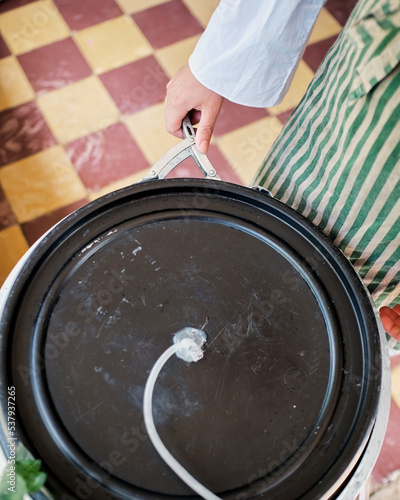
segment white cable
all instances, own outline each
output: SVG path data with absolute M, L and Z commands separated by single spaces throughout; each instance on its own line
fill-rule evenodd
M 144 420 L 148 434 L 154 446 L 160 455 L 167 464 L 191 489 L 207 500 L 221 500 L 194 478 L 171 454 L 160 439 L 155 426 L 152 413 L 152 399 L 154 387 L 158 376 L 165 363 L 171 357 L 178 351 L 184 349 L 193 353 L 193 361 L 196 361 L 202 357 L 201 347 L 192 338 L 183 338 L 182 340 L 168 348 L 158 359 L 151 371 L 147 380 L 144 392 L 143 410 Z

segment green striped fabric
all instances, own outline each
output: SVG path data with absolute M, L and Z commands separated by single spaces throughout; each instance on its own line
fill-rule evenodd
M 319 227 L 342 251 L 352 263 L 368 288 L 377 307 L 384 305 L 392 306 L 400 302 L 400 0 L 361 0 L 357 5 L 342 32 L 322 63 L 301 102 L 292 114 L 256 175 L 253 184 L 265 187 L 277 198 L 293 208 Z

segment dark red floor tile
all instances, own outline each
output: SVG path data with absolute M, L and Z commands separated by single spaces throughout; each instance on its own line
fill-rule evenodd
M 308 45 L 303 56 L 303 59 L 311 69 L 315 72 L 318 68 L 328 51 L 330 49 L 337 38 L 337 36 L 334 36 L 315 43 Z
M 244 184 L 229 164 L 217 146 L 213 144 L 210 147 L 207 155 L 211 163 L 215 169 L 221 180 L 237 184 Z M 193 158 L 189 157 L 177 166 L 173 171 L 168 174 L 167 178 L 204 178 L 204 176 L 195 163 Z
M 168 82 L 168 78 L 154 57 L 150 56 L 100 75 L 100 78 L 113 98 L 122 114 L 129 114 L 163 101 L 165 97 L 165 87 Z
M 335 18 L 343 27 L 358 1 L 359 0 L 327 0 L 325 7 Z
M 18 160 L 47 148 L 55 144 L 55 140 L 50 131 L 45 120 L 42 115 L 35 102 L 31 101 L 18 107 L 6 110 L 0 113 L 0 167 Z
M 2 13 L 21 6 L 31 3 L 37 0 L 4 0 L 4 1 L 0 3 L 0 13 Z
M 114 0 L 54 0 L 54 2 L 67 23 L 72 30 L 80 30 L 99 23 L 116 17 L 122 15 L 122 11 L 121 10 Z
M 31 245 L 47 231 L 65 217 L 82 206 L 86 205 L 90 201 L 87 199 L 83 199 L 74 203 L 56 210 L 56 211 L 50 213 L 28 222 L 21 225 L 23 231 L 29 245 Z
M 2 58 L 6 57 L 10 55 L 10 52 L 2 37 L 0 35 L 0 58 Z
M 397 367 L 400 366 L 400 351 L 398 354 L 391 357 L 390 360 L 391 364 L 391 368 L 392 370 Z
M 210 161 L 216 170 L 221 179 L 224 181 L 233 183 L 243 185 L 243 182 L 240 178 L 235 172 L 219 149 L 217 145 L 211 145 L 209 151 L 208 156 Z
M 92 71 L 76 46 L 71 37 L 66 39 L 50 44 L 19 56 L 18 59 L 28 78 L 34 89 L 39 95 L 64 86 L 84 78 L 92 74 Z
M 70 143 L 66 146 L 66 150 L 82 180 L 87 188 L 95 191 L 100 189 L 108 184 L 123 178 L 148 167 L 148 163 L 126 128 L 123 124 L 117 123 L 104 130 L 97 132 L 76 140 Z
M 201 172 L 196 165 L 193 158 L 189 157 L 183 161 L 178 165 L 165 177 L 167 178 L 204 178 Z
M 153 47 L 157 49 L 166 46 L 202 32 L 203 28 L 186 7 L 181 0 L 173 0 L 145 10 L 132 15 L 132 17 Z
M 241 106 L 232 102 L 225 100 L 223 104 L 215 126 L 214 133 L 216 137 L 251 123 L 257 120 L 268 116 L 268 111 L 264 108 L 257 108 Z
M 0 230 L 1 230 L 17 223 L 16 217 L 15 216 L 2 189 L 0 185 Z
M 291 115 L 293 111 L 293 109 L 289 110 L 288 110 L 278 115 L 277 114 L 277 118 L 282 122 L 280 123 L 285 124 L 288 119 Z

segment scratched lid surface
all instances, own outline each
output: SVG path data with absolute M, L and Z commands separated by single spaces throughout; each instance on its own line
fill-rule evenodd
M 163 368 L 154 392 L 154 419 L 161 438 L 173 454 L 197 479 L 222 498 L 319 498 L 328 491 L 340 491 L 366 446 L 375 418 L 380 378 L 380 343 L 374 314 L 362 286 L 340 253 L 310 224 L 279 202 L 253 190 L 221 182 L 182 179 L 144 183 L 113 193 L 83 208 L 56 226 L 40 243 L 13 285 L 1 322 L 2 387 L 16 386 L 19 437 L 41 461 L 48 476 L 48 488 L 63 498 L 142 499 L 191 497 L 192 493 L 162 461 L 149 440 L 143 423 L 142 404 L 145 381 L 155 361 L 171 344 L 174 333 L 188 326 L 205 329 L 208 337 L 203 360 L 190 364 L 173 357 Z

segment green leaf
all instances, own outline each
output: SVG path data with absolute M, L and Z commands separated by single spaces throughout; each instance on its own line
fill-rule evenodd
M 34 493 L 39 491 L 45 483 L 46 479 L 46 474 L 40 471 L 41 464 L 41 460 L 35 460 L 29 451 L 20 443 L 17 448 L 15 463 L 7 465 L 0 481 L 0 500 L 23 500 L 23 495 L 27 493 Z
M 35 460 L 33 456 L 29 450 L 20 442 L 19 442 L 17 446 L 16 453 L 16 460 L 18 461 L 31 460 Z
M 26 484 L 29 493 L 37 492 L 44 485 L 46 478 L 46 474 L 40 471 L 41 464 L 41 460 L 16 460 L 16 470 L 17 474 L 23 478 Z
M 46 481 L 47 475 L 43 472 L 39 472 L 34 479 L 29 482 L 28 489 L 29 493 L 34 493 L 39 491 L 44 485 Z
M 29 493 L 24 479 L 17 474 L 8 466 L 7 466 L 3 473 L 0 483 L 0 500 L 23 500 L 24 494 Z

